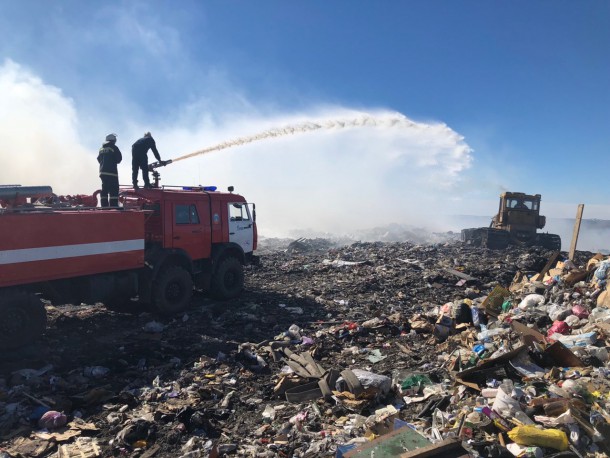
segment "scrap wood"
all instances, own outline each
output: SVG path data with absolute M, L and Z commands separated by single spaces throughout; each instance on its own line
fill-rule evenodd
M 33 439 L 22 437 L 16 439 L 8 450 L 7 450 L 9 454 L 17 456 L 23 456 L 36 458 L 47 455 L 56 445 L 54 442 L 38 439 Z
M 95 458 L 101 456 L 101 451 L 97 443 L 97 440 L 93 438 L 79 438 L 74 443 L 61 445 L 58 450 L 58 458 Z
M 408 355 L 412 355 L 413 353 L 413 351 L 409 349 L 405 346 L 398 342 L 396 342 L 397 347 L 404 353 Z
M 585 279 L 589 274 L 590 273 L 585 270 L 572 270 L 569 274 L 565 276 L 564 281 L 567 285 L 572 286 L 580 281 Z
M 25 392 L 22 392 L 23 395 L 29 399 L 37 403 L 42 406 L 51 410 L 52 408 L 50 405 L 31 395 Z
M 81 430 L 77 430 L 65 428 L 63 428 L 54 432 L 35 432 L 34 436 L 40 439 L 48 441 L 61 442 L 66 442 L 72 439 L 81 435 Z
M 143 453 L 140 457 L 141 458 L 150 458 L 156 455 L 159 450 L 161 450 L 161 446 L 156 444 L 150 448 Z
M 560 254 L 560 251 L 554 251 L 543 268 L 538 274 L 537 277 L 538 280 L 542 280 L 548 271 L 555 265 Z
M 83 419 L 76 417 L 66 425 L 72 429 L 74 429 L 84 431 L 99 431 L 99 428 L 93 423 L 84 421 Z
M 506 441 L 504 435 L 504 433 L 498 433 L 498 440 L 501 446 L 505 447 L 506 445 Z
M 531 327 L 527 326 L 516 320 L 511 321 L 511 327 L 513 331 L 521 336 L 523 343 L 530 347 L 533 346 L 533 342 L 545 342 L 546 340 L 544 334 L 540 333 L 536 327 Z
M 517 292 L 523 288 L 523 286 L 527 284 L 529 280 L 526 275 L 522 272 L 521 271 L 517 271 L 514 276 L 512 280 L 511 284 L 508 288 L 510 292 Z

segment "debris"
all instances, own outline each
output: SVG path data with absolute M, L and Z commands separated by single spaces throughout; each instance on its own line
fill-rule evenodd
M 247 289 L 241 297 L 224 303 L 196 294 L 188 313 L 168 322 L 147 312 L 129 317 L 94 306 L 47 307 L 51 324 L 39 349 L 0 358 L 0 449 L 13 456 L 72 457 L 125 456 L 153 457 L 270 456 L 377 456 L 513 456 L 510 452 L 549 457 L 569 443 L 570 452 L 588 458 L 604 452 L 610 428 L 610 364 L 607 346 L 610 341 L 610 308 L 598 304 L 601 294 L 606 291 L 610 264 L 608 256 L 577 252 L 572 264 L 558 253 L 537 248 L 517 247 L 503 253 L 449 242 L 430 246 L 407 243 L 356 243 L 342 247 L 319 240 L 288 251 L 283 246 L 262 256 L 261 265 L 249 266 Z M 588 276 L 573 283 L 567 278 L 586 271 Z

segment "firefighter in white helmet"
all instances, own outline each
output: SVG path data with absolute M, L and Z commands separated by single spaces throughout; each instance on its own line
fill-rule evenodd
M 118 207 L 119 183 L 117 166 L 122 160 L 122 153 L 116 145 L 117 135 L 113 133 L 106 135 L 105 142 L 99 150 L 98 156 L 99 170 L 99 174 L 102 182 L 101 197 L 101 207 Z

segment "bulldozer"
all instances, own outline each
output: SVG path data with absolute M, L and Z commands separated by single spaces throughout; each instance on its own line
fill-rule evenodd
M 541 194 L 531 195 L 519 192 L 505 192 L 500 195 L 499 212 L 493 217 L 489 227 L 462 229 L 461 234 L 461 241 L 468 245 L 485 247 L 491 249 L 506 249 L 509 245 L 532 246 L 539 246 L 551 250 L 561 250 L 561 239 L 559 235 L 546 233 L 538 233 L 536 229 L 543 229 L 546 223 L 546 217 L 540 214 L 540 208 Z

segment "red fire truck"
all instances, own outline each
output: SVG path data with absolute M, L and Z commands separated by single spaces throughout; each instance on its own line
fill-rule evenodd
M 233 298 L 241 293 L 244 282 L 244 265 L 254 261 L 257 238 L 254 206 L 230 187 L 228 192 L 218 192 L 214 187 L 160 187 L 149 189 L 121 189 L 121 207 L 113 209 L 96 208 L 97 196 L 55 196 L 50 187 L 0 186 L 0 348 L 13 348 L 25 345 L 38 337 L 46 327 L 46 313 L 43 300 L 49 300 L 53 305 L 101 302 L 110 308 L 128 305 L 134 301 L 150 304 L 163 315 L 182 311 L 189 305 L 194 287 L 209 291 L 218 298 Z

